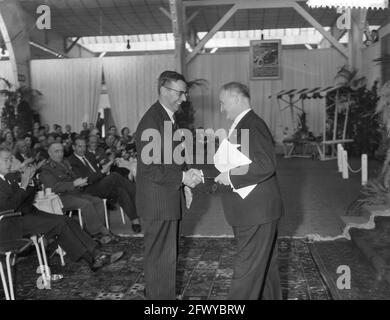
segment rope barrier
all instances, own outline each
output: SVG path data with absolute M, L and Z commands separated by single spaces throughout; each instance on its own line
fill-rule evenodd
M 357 170 L 353 170 L 348 162 L 348 168 L 350 172 L 354 173 L 358 173 L 362 171 L 362 167 L 359 167 L 361 168 Z

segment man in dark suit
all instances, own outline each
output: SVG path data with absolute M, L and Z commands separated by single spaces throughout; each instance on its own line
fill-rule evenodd
M 89 194 L 81 192 L 88 183 L 88 178 L 77 178 L 71 168 L 68 162 L 63 159 L 64 154 L 62 144 L 58 143 L 54 143 L 50 145 L 48 150 L 50 159 L 48 160 L 47 164 L 42 167 L 40 176 L 40 180 L 45 188 L 51 188 L 54 193 L 58 194 L 63 204 L 63 211 L 81 209 L 82 216 L 85 223 L 86 230 L 91 234 L 99 238 L 101 242 L 105 243 L 113 238 L 110 233 L 104 225 L 104 205 L 102 200 Z
M 0 237 L 2 241 L 11 240 L 38 234 L 44 234 L 47 239 L 56 238 L 59 244 L 66 252 L 72 261 L 76 261 L 83 259 L 90 265 L 91 269 L 96 271 L 106 263 L 114 262 L 110 255 L 104 253 L 97 250 L 97 243 L 83 231 L 77 223 L 67 217 L 43 212 L 33 206 L 34 199 L 36 188 L 29 186 L 36 169 L 32 167 L 27 167 L 21 174 L 21 180 L 20 185 L 14 181 L 12 183 L 7 177 L 10 171 L 12 162 L 12 156 L 9 151 L 0 149 L 0 211 L 13 210 L 22 213 L 22 216 L 13 217 L 5 220 L 0 223 Z M 115 261 L 122 256 L 123 253 L 117 252 L 115 256 Z
M 143 221 L 145 233 L 144 239 L 145 245 L 144 265 L 146 299 L 161 299 L 172 300 L 176 298 L 176 267 L 179 232 L 179 221 L 181 217 L 181 208 L 183 192 L 183 184 L 192 188 L 202 180 L 200 171 L 193 169 L 185 171 L 182 165 L 175 162 L 173 150 L 181 143 L 172 139 L 172 134 L 177 128 L 174 118 L 174 114 L 187 96 L 187 87 L 185 77 L 173 71 L 164 71 L 158 79 L 158 86 L 159 100 L 150 107 L 140 121 L 136 133 L 137 165 L 136 200 L 137 210 Z M 154 143 L 155 148 L 150 158 L 150 145 Z M 148 141 L 152 135 L 152 142 Z
M 240 300 L 273 299 L 281 299 L 281 292 L 277 261 L 277 228 L 279 220 L 283 212 L 283 205 L 276 175 L 276 158 L 274 150 L 273 138 L 266 124 L 250 107 L 250 100 L 249 89 L 243 84 L 232 82 L 223 86 L 219 97 L 221 109 L 233 123 L 229 133 L 229 141 L 240 144 L 240 151 L 246 155 L 252 162 L 246 166 L 239 167 L 223 173 L 216 177 L 215 182 L 228 186 L 229 191 L 222 194 L 222 203 L 227 221 L 232 226 L 235 237 L 238 243 L 238 250 L 234 267 L 234 274 L 229 298 Z M 244 198 L 232 190 L 252 186 L 254 186 L 253 190 Z
M 83 191 L 97 197 L 118 200 L 119 205 L 122 207 L 125 213 L 130 219 L 132 224 L 132 228 L 135 233 L 140 233 L 141 229 L 138 215 L 137 214 L 135 204 L 135 194 L 136 190 L 135 183 L 115 172 L 109 172 L 113 161 L 111 161 L 104 165 L 100 168 L 93 155 L 86 151 L 86 142 L 84 138 L 80 136 L 75 139 L 73 143 L 73 149 L 74 153 L 69 157 L 67 159 L 72 168 L 72 170 L 78 178 L 88 178 L 88 184 Z

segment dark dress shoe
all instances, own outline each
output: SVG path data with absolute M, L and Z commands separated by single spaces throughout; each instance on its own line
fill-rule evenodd
M 121 259 L 123 256 L 123 251 L 119 251 L 112 254 L 102 252 L 97 255 L 94 259 L 94 261 L 92 265 L 91 264 L 91 269 L 94 273 L 95 272 L 106 266 L 114 263 Z
M 140 224 L 136 223 L 134 223 L 133 222 L 132 227 L 133 232 L 137 234 L 141 232 L 142 230 Z

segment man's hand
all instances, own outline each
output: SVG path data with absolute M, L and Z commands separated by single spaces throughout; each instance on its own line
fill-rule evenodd
M 185 186 L 184 189 L 184 194 L 186 202 L 186 206 L 188 210 L 189 209 L 191 205 L 193 198 L 192 192 L 190 188 L 191 187 Z
M 74 188 L 75 187 L 83 187 L 87 185 L 88 185 L 88 181 L 87 183 L 88 177 L 84 178 L 79 178 L 73 181 Z
M 202 172 L 199 170 L 195 169 L 191 169 L 185 172 L 184 173 L 184 177 L 183 182 L 185 185 L 190 187 L 193 188 L 201 182 L 203 181 L 202 176 Z
M 105 174 L 109 171 L 111 167 L 114 162 L 114 159 L 110 160 L 109 162 L 102 166 L 102 168 L 101 173 Z
M 229 172 L 227 171 L 218 175 L 214 180 L 216 182 L 220 184 L 227 185 L 225 186 L 230 186 Z
M 37 168 L 37 169 L 41 168 L 44 164 L 46 164 L 47 161 L 48 160 L 45 159 L 41 160 L 39 163 L 38 161 Z
M 26 189 L 29 184 L 32 177 L 34 176 L 35 172 L 35 168 L 33 167 L 26 167 L 21 173 L 21 188 Z

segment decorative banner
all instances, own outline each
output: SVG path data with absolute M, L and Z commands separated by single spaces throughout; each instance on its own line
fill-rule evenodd
M 279 79 L 281 75 L 281 40 L 251 40 L 250 43 L 250 74 L 252 79 Z
M 364 8 L 369 9 L 367 8 L 380 9 L 384 9 L 388 7 L 389 1 L 387 0 L 309 0 L 308 2 L 307 0 L 307 5 L 311 7 L 333 7 Z

